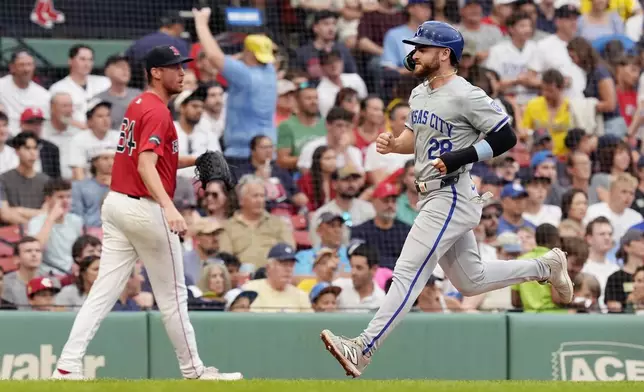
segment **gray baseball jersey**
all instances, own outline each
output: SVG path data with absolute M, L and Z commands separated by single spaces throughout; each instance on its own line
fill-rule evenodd
M 548 267 L 542 262 L 531 260 L 515 260 L 511 262 L 494 260 L 481 261 L 478 251 L 477 242 L 472 230 L 480 222 L 482 203 L 469 175 L 462 174 L 456 183 L 430 192 L 419 203 L 420 211 L 406 240 L 395 266 L 392 284 L 381 306 L 370 324 L 360 336 L 364 345 L 363 354 L 370 355 L 377 349 L 410 309 L 438 263 L 452 284 L 465 296 L 472 296 L 526 281 L 547 279 L 549 272 Z M 460 77 L 456 77 L 434 91 L 425 83 L 415 88 L 410 97 L 411 113 L 406 124 L 415 134 L 415 166 L 416 176 L 419 181 L 428 181 L 440 175 L 429 162 L 447 152 L 466 148 L 474 144 L 481 135 L 496 131 L 509 121 L 508 115 L 481 90 Z
M 499 129 L 509 121 L 509 116 L 481 89 L 472 85 L 461 77 L 456 77 L 440 88 L 433 90 L 425 83 L 418 86 L 412 91 L 409 102 L 411 110 L 405 126 L 415 133 L 415 173 L 418 181 L 427 181 L 439 176 L 439 172 L 432 166 L 430 162 L 444 153 L 463 149 L 469 147 L 479 140 L 481 133 L 493 132 Z M 472 165 L 468 165 L 464 170 L 469 170 Z

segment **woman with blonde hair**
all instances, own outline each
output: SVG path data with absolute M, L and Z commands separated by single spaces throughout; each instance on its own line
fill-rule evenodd
M 231 290 L 232 286 L 230 276 L 226 267 L 223 263 L 208 263 L 202 268 L 199 280 L 195 286 L 189 286 L 189 306 L 191 310 L 196 310 L 200 309 L 209 310 L 224 310 L 226 302 L 225 296 L 227 292 Z

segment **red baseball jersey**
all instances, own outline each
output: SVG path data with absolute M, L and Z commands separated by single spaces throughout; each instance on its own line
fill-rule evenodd
M 120 136 L 112 172 L 111 190 L 131 196 L 144 197 L 151 197 L 138 172 L 138 157 L 141 152 L 152 151 L 158 155 L 156 167 L 164 187 L 169 197 L 173 198 L 176 186 L 176 176 L 178 165 L 178 138 L 171 113 L 160 97 L 153 93 L 145 92 L 132 100 L 128 107 L 120 128 Z

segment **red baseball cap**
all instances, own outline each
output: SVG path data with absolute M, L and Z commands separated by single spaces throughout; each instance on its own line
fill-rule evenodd
M 30 280 L 27 285 L 27 297 L 31 297 L 35 294 L 42 291 L 46 290 L 50 290 L 57 294 L 61 289 L 59 281 L 56 278 L 44 276 L 42 277 L 37 277 Z
M 44 120 L 45 118 L 42 110 L 38 108 L 26 108 L 22 113 L 20 118 L 20 122 L 26 122 L 28 121 L 37 119 Z
M 386 198 L 392 196 L 399 196 L 399 190 L 397 185 L 384 181 L 377 185 L 372 195 L 374 199 L 375 198 L 381 199 Z

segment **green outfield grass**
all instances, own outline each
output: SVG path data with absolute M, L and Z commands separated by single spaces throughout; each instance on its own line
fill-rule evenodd
M 87 382 L 65 381 L 0 381 L 0 391 L 15 392 L 48 392 L 52 391 L 79 392 L 209 392 L 217 391 L 236 392 L 335 392 L 422 392 L 542 392 L 546 390 L 553 390 L 564 392 L 581 392 L 590 391 L 613 392 L 631 392 L 644 390 L 644 383 L 632 382 L 616 382 L 604 383 L 596 382 L 584 383 L 574 382 L 498 381 L 410 381 L 403 380 L 363 381 L 319 381 L 299 380 L 288 381 L 266 380 L 250 380 L 238 382 L 176 381 L 143 381 L 100 380 Z

